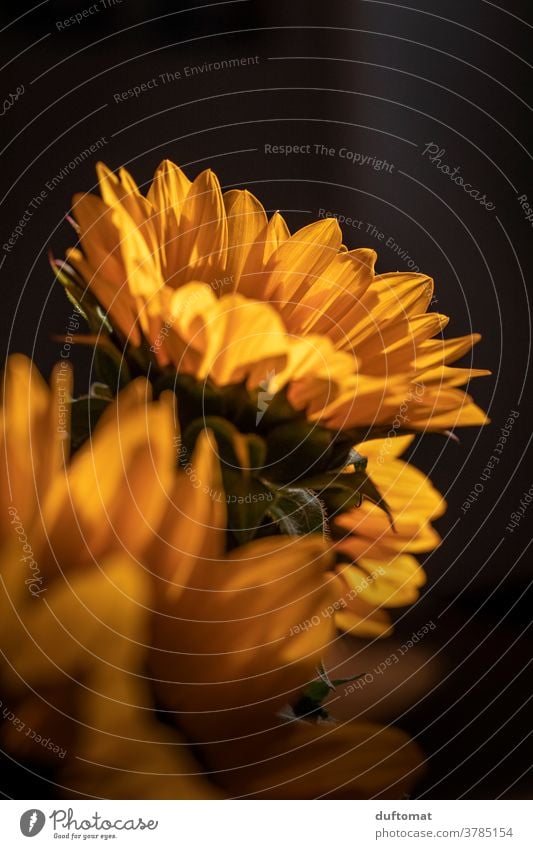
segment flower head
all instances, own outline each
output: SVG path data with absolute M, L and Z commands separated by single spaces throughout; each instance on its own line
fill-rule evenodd
M 319 220 L 291 234 L 279 212 L 269 219 L 259 200 L 248 191 L 231 190 L 223 193 L 216 175 L 208 169 L 191 182 L 177 166 L 166 160 L 158 168 L 145 198 L 128 172 L 122 168 L 117 176 L 100 163 L 98 170 L 101 198 L 91 194 L 75 196 L 74 213 L 79 229 L 80 247 L 68 251 L 70 285 L 83 301 L 86 291 L 98 301 L 121 339 L 133 348 L 150 347 L 153 369 L 169 367 L 220 387 L 244 382 L 253 390 L 274 371 L 273 394 L 283 389 L 291 406 L 331 430 L 375 429 L 390 424 L 402 404 L 407 403 L 406 430 L 444 430 L 460 425 L 482 425 L 487 418 L 458 387 L 484 371 L 450 367 L 451 363 L 468 352 L 480 336 L 474 334 L 446 341 L 436 337 L 449 321 L 444 315 L 426 312 L 432 300 L 433 281 L 425 275 L 408 273 L 374 274 L 375 252 L 364 248 L 346 251 L 336 219 Z M 423 398 L 413 393 L 414 385 L 424 387 Z
M 300 534 L 314 529 L 327 535 L 336 517 L 370 501 L 392 514 L 362 455 L 349 476 L 342 471 L 353 464 L 354 447 L 393 432 L 399 435 L 427 430 L 446 431 L 460 424 L 482 424 L 487 417 L 458 386 L 485 372 L 451 366 L 480 338 L 475 335 L 446 340 L 437 337 L 449 321 L 444 315 L 429 312 L 434 282 L 424 275 L 407 273 L 375 274 L 376 252 L 363 248 L 347 251 L 336 219 L 319 220 L 291 234 L 279 212 L 269 218 L 259 201 L 248 191 L 232 190 L 223 193 L 214 172 L 204 171 L 192 183 L 178 167 L 167 161 L 160 164 L 146 198 L 124 168 L 116 175 L 103 165 L 98 166 L 101 196 L 77 195 L 73 206 L 81 242 L 56 269 L 71 298 L 84 309 L 97 346 L 114 364 L 117 376 L 111 392 L 140 372 L 148 376 L 156 398 L 167 389 L 177 395 L 183 467 L 190 461 L 197 437 L 207 428 L 214 432 L 226 490 L 237 497 L 244 480 L 252 478 L 260 508 L 244 511 L 229 507 L 229 525 L 238 543 L 270 531 Z

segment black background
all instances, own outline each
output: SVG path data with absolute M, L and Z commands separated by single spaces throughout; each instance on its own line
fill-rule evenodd
M 382 657 L 430 619 L 437 624 L 404 681 L 395 674 L 393 690 L 414 696 L 415 706 L 406 711 L 407 697 L 390 703 L 399 724 L 416 736 L 428 755 L 429 773 L 416 794 L 425 798 L 526 798 L 531 795 L 530 684 L 531 637 L 530 550 L 531 507 L 512 534 L 505 528 L 533 480 L 527 453 L 530 437 L 527 385 L 530 349 L 531 222 L 526 221 L 517 198 L 525 192 L 533 205 L 530 104 L 533 20 L 529 4 L 450 0 L 290 2 L 191 3 L 192 11 L 173 3 L 124 1 L 61 30 L 56 24 L 92 4 L 47 1 L 32 10 L 14 2 L 1 3 L 1 99 L 23 85 L 26 91 L 2 116 L 1 241 L 4 245 L 34 195 L 77 154 L 104 135 L 106 144 L 97 156 L 87 159 L 50 191 L 10 253 L 0 250 L 2 356 L 18 350 L 33 356 L 46 374 L 56 360 L 71 310 L 47 266 L 47 250 L 59 256 L 75 240 L 66 217 L 73 192 L 94 188 L 97 157 L 113 168 L 126 165 L 140 184 L 147 183 L 160 159 L 171 158 L 193 175 L 211 166 L 225 187 L 250 187 L 270 210 L 282 209 L 293 229 L 317 219 L 319 207 L 364 221 L 363 228 L 343 227 L 348 247 L 373 246 L 379 253 L 378 271 L 407 270 L 406 262 L 385 245 L 389 237 L 437 282 L 435 309 L 452 317 L 447 336 L 479 330 L 484 337 L 471 356 L 475 367 L 491 368 L 493 376 L 473 382 L 471 392 L 493 421 L 485 430 L 460 431 L 460 445 L 433 434 L 416 443 L 413 457 L 446 496 L 450 508 L 438 525 L 445 543 L 425 561 L 429 579 L 419 604 L 398 613 L 397 636 L 371 649 Z M 308 144 L 348 148 L 393 163 L 392 173 L 350 163 L 336 156 L 265 154 L 264 144 Z M 430 141 L 446 151 L 442 157 L 496 206 L 489 212 L 421 155 Z M 498 466 L 467 513 L 460 508 L 480 478 L 511 410 L 520 412 Z M 52 790 L 12 767 L 5 774 L 7 796 L 44 797 Z M 183 68 L 240 56 L 259 56 L 257 64 L 185 77 Z M 118 104 L 114 95 L 156 77 L 159 86 Z M 73 355 L 79 387 L 86 383 L 88 354 L 78 348 Z M 163 85 L 158 75 L 179 70 L 183 78 Z M 365 230 L 369 223 L 386 235 L 381 241 Z

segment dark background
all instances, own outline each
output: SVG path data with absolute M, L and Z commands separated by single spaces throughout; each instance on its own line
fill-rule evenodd
M 477 0 L 413 0 L 408 5 L 380 0 L 192 3 L 193 11 L 169 2 L 118 2 L 61 31 L 56 23 L 93 4 L 82 2 L 42 2 L 35 8 L 5 1 L 0 8 L 1 100 L 23 85 L 25 93 L 0 117 L 2 218 L 0 240 L 4 245 L 34 195 L 75 156 L 103 135 L 105 147 L 66 176 L 37 209 L 11 252 L 0 250 L 2 358 L 17 350 L 32 355 L 46 374 L 57 358 L 71 310 L 47 266 L 48 249 L 59 256 L 75 239 L 65 218 L 74 192 L 93 188 L 98 157 L 114 168 L 126 164 L 140 184 L 148 182 L 159 160 L 171 157 L 192 176 L 210 165 L 226 187 L 250 187 L 270 210 L 281 209 L 294 229 L 318 217 L 319 207 L 363 221 L 362 229 L 343 227 L 347 246 L 373 246 L 379 251 L 378 271 L 407 270 L 406 261 L 385 245 L 389 237 L 437 282 L 435 309 L 451 316 L 448 336 L 479 330 L 484 337 L 473 353 L 473 365 L 494 371 L 470 387 L 476 401 L 488 411 L 493 423 L 482 431 L 461 430 L 459 444 L 431 435 L 415 445 L 414 461 L 427 472 L 449 501 L 449 511 L 438 524 L 445 544 L 427 559 L 428 584 L 418 605 L 398 613 L 397 636 L 370 649 L 383 658 L 431 619 L 438 625 L 409 659 L 409 666 L 383 684 L 398 697 L 388 700 L 388 715 L 416 736 L 428 755 L 429 774 L 415 795 L 427 798 L 526 798 L 531 795 L 531 647 L 531 507 L 512 534 L 505 528 L 533 481 L 527 450 L 530 436 L 527 382 L 530 351 L 531 222 L 526 221 L 517 198 L 525 192 L 533 205 L 530 141 L 533 19 L 529 3 Z M 343 146 L 393 163 L 392 173 L 377 171 L 334 156 L 264 154 L 265 143 Z M 520 412 L 500 461 L 476 502 L 465 514 L 460 508 L 482 474 L 511 410 Z M 429 141 L 446 150 L 442 159 L 496 205 L 489 212 L 421 155 Z M 11 765 L 5 772 L 5 795 L 42 798 L 51 790 Z M 184 77 L 184 67 L 241 56 L 259 56 L 258 64 Z M 159 86 L 126 102 L 115 103 L 114 94 L 157 77 Z M 87 381 L 88 356 L 80 348 L 73 353 L 80 387 Z M 365 694 L 369 715 L 380 716 L 380 693 Z M 183 78 L 163 85 L 158 75 L 179 70 Z M 362 708 L 353 701 L 343 709 L 356 715 Z M 373 226 L 386 235 L 381 241 L 368 231 Z

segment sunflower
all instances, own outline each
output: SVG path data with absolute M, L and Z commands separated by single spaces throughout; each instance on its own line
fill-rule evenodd
M 225 493 L 212 435 L 205 433 L 197 439 L 190 470 L 176 470 L 174 399 L 169 393 L 152 403 L 149 384 L 143 378 L 133 382 L 103 411 L 90 439 L 72 455 L 68 450 L 69 369 L 55 369 L 50 391 L 29 361 L 17 356 L 8 362 L 2 416 L 2 498 L 9 520 L 2 530 L 2 583 L 0 628 L 4 659 L 0 670 L 4 696 L 17 725 L 7 723 L 3 742 L 15 756 L 46 761 L 60 790 L 84 796 L 179 798 L 215 798 L 221 795 L 285 798 L 394 796 L 409 789 L 419 773 L 420 753 L 402 732 L 368 724 L 318 725 L 312 718 L 323 713 L 322 698 L 335 686 L 320 667 L 320 658 L 332 635 L 333 624 L 324 620 L 312 634 L 296 634 L 297 619 L 314 617 L 331 599 L 332 550 L 318 535 L 300 539 L 279 535 L 227 550 Z M 53 747 L 34 745 L 31 753 L 19 732 L 21 723 Z M 190 742 L 200 751 L 203 767 L 192 757 Z M 286 704 L 293 717 L 281 719 Z M 168 722 L 157 719 L 156 704 Z M 16 471 L 17 485 L 7 488 Z
M 332 218 L 316 221 L 292 234 L 279 212 L 269 219 L 260 201 L 247 191 L 233 190 L 223 193 L 215 173 L 204 170 L 192 183 L 174 163 L 165 160 L 158 168 L 145 198 L 125 168 L 115 175 L 101 163 L 97 166 L 101 195 L 75 195 L 73 212 L 79 233 L 80 248 L 70 249 L 62 273 L 72 294 L 88 304 L 94 296 L 123 343 L 133 350 L 151 348 L 150 366 L 157 371 L 171 364 L 174 370 L 220 387 L 246 381 L 249 390 L 264 384 L 271 396 L 283 389 L 291 406 L 329 429 L 378 429 L 393 421 L 400 406 L 405 405 L 407 430 L 445 430 L 461 425 L 481 425 L 487 417 L 458 386 L 486 371 L 450 367 L 480 339 L 476 334 L 445 340 L 436 337 L 449 322 L 446 316 L 427 312 L 433 296 L 433 281 L 423 274 L 403 273 L 374 274 L 376 252 L 366 249 L 346 250 L 338 222 Z
M 346 250 L 335 218 L 315 222 L 291 235 L 279 212 L 269 219 L 259 201 L 247 191 L 222 192 L 214 172 L 205 170 L 192 183 L 178 167 L 167 161 L 160 164 L 146 198 L 124 168 L 116 175 L 100 163 L 98 169 L 101 197 L 89 194 L 75 196 L 74 203 L 80 246 L 69 250 L 66 263 L 55 263 L 56 272 L 71 298 L 86 315 L 99 362 L 107 362 L 102 374 L 112 393 L 140 373 L 149 377 L 156 398 L 167 389 L 177 395 L 181 445 L 180 464 L 187 468 L 198 436 L 208 427 L 216 437 L 225 490 L 239 501 L 242 489 L 253 490 L 253 503 L 228 508 L 228 527 L 235 545 L 272 533 L 330 533 L 336 518 L 369 500 L 393 516 L 363 456 L 353 448 L 392 431 L 398 435 L 427 429 L 445 432 L 459 424 L 484 424 L 486 416 L 458 386 L 484 371 L 452 367 L 450 363 L 467 353 L 478 338 L 475 334 L 447 341 L 437 338 L 449 319 L 428 311 L 434 283 L 423 274 L 374 274 L 375 253 L 367 249 Z M 351 476 L 342 472 L 355 462 Z M 90 427 L 75 438 L 86 439 Z M 400 571 L 408 561 L 396 559 Z

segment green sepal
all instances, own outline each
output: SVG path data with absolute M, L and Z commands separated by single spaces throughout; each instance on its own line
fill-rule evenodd
M 222 417 L 214 416 L 207 416 L 203 418 L 197 418 L 191 422 L 182 434 L 182 445 L 184 449 L 184 462 L 190 462 L 199 435 L 206 430 L 212 430 L 216 438 L 220 459 L 225 463 L 233 467 L 240 467 L 235 448 L 235 439 L 238 433 L 232 424 Z
M 269 487 L 275 496 L 275 500 L 268 509 L 268 514 L 278 526 L 281 532 L 293 536 L 303 536 L 313 533 L 318 533 L 323 536 L 327 536 L 327 518 L 325 509 L 319 498 L 311 490 L 291 488 L 279 488 Z
M 107 317 L 103 311 L 99 303 L 85 283 L 72 266 L 66 261 L 56 260 L 51 258 L 50 263 L 55 276 L 62 286 L 70 302 L 87 322 L 90 332 L 97 334 L 104 332 L 112 333 L 112 327 Z
M 292 710 L 296 718 L 312 720 L 326 720 L 331 718 L 329 712 L 322 706 L 322 702 L 334 691 L 336 687 L 363 677 L 365 673 L 358 674 L 345 678 L 335 679 L 331 680 L 328 675 L 322 667 L 317 670 L 319 677 L 307 684 Z
M 50 255 L 49 259 L 52 270 L 56 278 L 63 288 L 67 297 L 70 302 L 86 321 L 88 320 L 86 305 L 82 305 L 82 301 L 87 301 L 87 289 L 75 271 L 67 262 L 54 259 Z M 90 302 L 90 294 L 88 297 Z M 93 305 L 96 306 L 96 301 Z
M 95 382 L 91 384 L 89 397 L 94 398 L 102 399 L 108 401 L 108 402 L 113 400 L 113 395 L 108 384 L 101 382 Z
M 252 540 L 259 534 L 263 521 L 272 502 L 272 492 L 259 480 L 251 476 L 223 467 L 222 472 L 228 516 L 228 532 L 237 545 L 242 545 Z
M 346 460 L 343 467 L 347 467 L 354 466 L 354 472 L 365 471 L 367 466 L 368 461 L 367 457 L 360 454 L 354 448 L 350 448 L 347 454 Z
M 286 389 L 284 388 L 273 396 L 268 402 L 266 409 L 262 413 L 259 422 L 257 422 L 257 413 L 259 409 L 259 394 L 261 389 L 248 390 L 248 395 L 250 399 L 250 425 L 256 427 L 260 433 L 269 432 L 274 428 L 282 424 L 292 422 L 299 420 L 305 421 L 305 415 L 295 410 L 286 398 Z
M 87 395 L 74 399 L 70 402 L 71 412 L 71 450 L 75 453 L 81 446 L 91 435 L 100 417 L 111 401 L 109 396 L 99 395 Z
M 355 507 L 359 507 L 364 497 L 384 510 L 393 525 L 392 515 L 389 507 L 370 477 L 363 471 L 356 471 L 352 473 L 341 472 L 337 473 L 329 472 L 304 478 L 301 482 L 302 485 L 317 492 L 325 504 L 331 517 L 339 514 Z
M 230 543 L 244 544 L 254 538 L 259 532 L 266 514 L 274 498 L 272 491 L 257 477 L 253 476 L 252 471 L 263 464 L 266 452 L 265 441 L 255 434 L 241 434 L 232 423 L 219 416 L 207 416 L 192 420 L 182 435 L 182 445 L 185 450 L 181 452 L 181 463 L 186 466 L 190 462 L 198 436 L 207 429 L 212 431 L 216 440 L 218 453 L 221 463 L 222 479 L 228 516 L 228 532 L 230 536 Z M 243 456 L 239 448 L 245 448 L 247 455 L 247 466 L 242 467 Z
M 160 375 L 153 375 L 152 379 L 154 384 L 154 398 L 158 398 L 163 390 L 170 390 L 175 393 L 179 400 L 178 411 L 182 432 L 196 419 L 202 419 L 208 416 L 216 416 L 235 421 L 235 416 L 231 414 L 232 400 L 234 405 L 242 402 L 241 394 L 243 390 L 242 386 L 218 387 L 208 380 L 198 381 L 191 375 L 179 374 L 172 368 L 166 367 Z
M 114 396 L 131 381 L 130 371 L 127 363 L 125 359 L 109 339 L 106 339 L 105 344 L 96 344 L 94 356 L 95 372 L 100 381 L 106 384 Z
M 252 433 L 250 434 L 246 434 L 246 438 L 249 457 L 249 468 L 256 472 L 258 472 L 263 469 L 266 461 L 267 447 L 265 440 L 261 437 Z
M 309 422 L 300 420 L 294 420 L 279 425 L 269 432 L 267 443 L 267 457 L 265 475 L 269 480 L 285 482 L 299 486 L 303 477 L 312 473 L 319 473 L 329 468 L 333 442 L 333 437 L 332 433 Z

